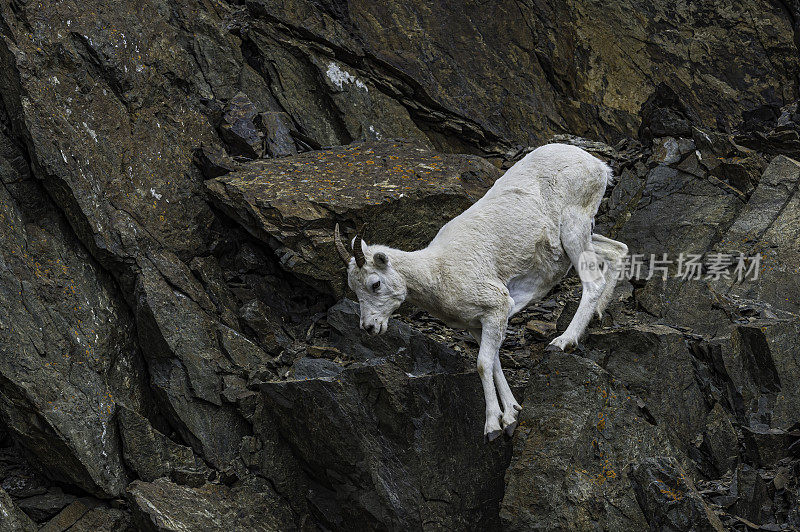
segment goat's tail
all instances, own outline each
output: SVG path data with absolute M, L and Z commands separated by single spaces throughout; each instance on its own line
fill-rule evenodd
M 612 168 L 606 163 L 603 164 L 604 167 L 603 169 L 605 176 L 606 188 L 613 187 L 616 183 L 616 177 Z

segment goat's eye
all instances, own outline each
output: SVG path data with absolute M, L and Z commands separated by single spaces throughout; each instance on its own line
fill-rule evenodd
M 377 292 L 380 287 L 381 283 L 380 281 L 376 281 L 376 282 L 372 284 L 372 288 L 373 292 Z

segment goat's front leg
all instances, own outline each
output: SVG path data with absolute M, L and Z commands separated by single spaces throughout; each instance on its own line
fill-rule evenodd
M 486 320 L 483 325 L 480 337 L 480 344 L 477 362 L 477 370 L 483 386 L 486 408 L 486 418 L 484 432 L 485 438 L 489 441 L 496 439 L 502 432 L 500 421 L 503 414 L 500 409 L 495 386 L 495 366 L 499 369 L 499 350 L 505 334 L 506 320 L 497 318 Z
M 495 355 L 494 372 L 494 379 L 503 409 L 503 414 L 501 422 L 504 430 L 508 436 L 512 435 L 517 425 L 517 417 L 518 413 L 522 408 L 514 397 L 503 372 L 498 351 Z
M 501 425 L 506 434 L 511 436 L 517 425 L 517 414 L 522 408 L 516 400 L 504 375 L 500 360 L 499 349 L 495 354 L 493 366 L 493 380 L 502 405 L 503 414 L 501 420 Z M 469 331 L 479 344 L 481 343 L 481 329 L 473 329 Z

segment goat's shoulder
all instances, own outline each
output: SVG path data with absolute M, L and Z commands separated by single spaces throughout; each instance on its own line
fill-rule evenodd
M 480 326 L 481 319 L 488 313 L 507 313 L 513 303 L 508 290 L 504 283 L 492 275 L 481 274 L 462 268 L 445 268 L 440 278 L 442 282 L 437 291 L 435 304 L 427 310 L 452 326 L 472 328 Z

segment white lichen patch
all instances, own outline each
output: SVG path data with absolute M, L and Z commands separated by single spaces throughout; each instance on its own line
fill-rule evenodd
M 343 89 L 345 84 L 353 84 L 358 88 L 368 92 L 368 89 L 364 82 L 360 80 L 350 73 L 342 69 L 339 65 L 334 62 L 330 62 L 327 69 L 326 74 L 333 84 L 339 89 Z
M 151 187 L 150 192 L 153 197 L 154 197 L 158 200 L 160 200 L 162 198 L 162 194 L 157 193 L 155 189 Z
M 95 142 L 98 142 L 98 140 L 96 132 L 90 128 L 86 122 L 83 122 L 82 124 L 91 137 Z

